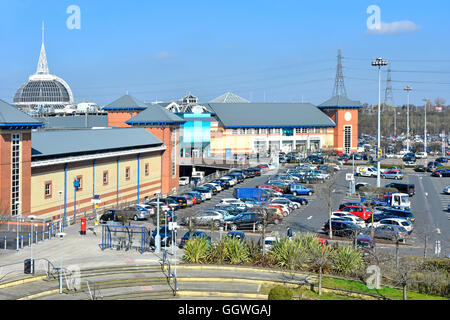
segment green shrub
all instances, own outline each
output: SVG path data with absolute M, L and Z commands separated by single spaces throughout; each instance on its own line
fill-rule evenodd
M 335 249 L 335 253 L 333 256 L 333 265 L 332 267 L 333 271 L 341 275 L 350 275 L 355 274 L 363 268 L 364 264 L 363 256 L 361 252 L 351 246 L 345 245 L 347 246 L 341 246 Z
M 292 290 L 284 286 L 274 286 L 270 291 L 268 296 L 268 300 L 292 300 L 293 295 Z
M 231 263 L 232 264 L 237 264 L 248 263 L 250 260 L 249 251 L 247 245 L 241 240 L 237 238 L 226 238 L 225 240 L 225 244 L 228 255 L 227 256 L 227 261 Z
M 210 241 L 206 238 L 194 238 L 187 241 L 185 246 L 184 251 L 183 261 L 187 263 L 203 263 L 207 260 L 211 247 Z

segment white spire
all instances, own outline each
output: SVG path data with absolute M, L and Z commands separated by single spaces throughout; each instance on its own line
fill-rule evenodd
M 38 65 L 36 74 L 49 74 L 48 62 L 47 61 L 45 47 L 44 42 L 45 38 L 44 27 L 44 21 L 42 24 L 42 43 L 40 55 Z

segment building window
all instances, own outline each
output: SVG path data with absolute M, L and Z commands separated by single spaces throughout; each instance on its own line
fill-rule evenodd
M 147 162 L 145 165 L 145 171 L 144 169 L 145 173 L 145 176 L 148 176 L 149 174 L 149 165 Z
M 247 129 L 247 134 L 249 134 L 249 135 L 253 134 L 253 129 Z
M 328 129 L 326 128 L 322 128 L 322 133 L 327 133 L 328 131 Z
M 256 128 L 255 130 L 255 134 L 258 135 L 260 134 L 261 129 Z
M 126 167 L 125 172 L 125 178 L 126 180 L 130 180 L 130 167 Z
M 20 208 L 19 210 L 20 203 L 20 148 L 21 134 L 12 134 L 12 156 L 11 160 L 12 176 L 11 174 L 12 182 L 12 191 L 11 196 L 12 204 L 11 206 L 12 208 L 11 212 L 13 216 L 20 215 Z
M 308 133 L 308 128 L 302 128 L 302 133 L 304 134 Z
M 46 183 L 45 181 L 44 198 L 47 199 L 52 197 L 52 183 L 51 181 L 47 181 Z
M 238 134 L 238 130 L 237 129 L 233 129 L 232 132 L 233 135 L 237 135 Z
M 293 128 L 283 128 L 282 131 L 282 135 L 285 136 L 292 136 L 294 135 L 294 131 Z
M 108 185 L 109 182 L 108 171 L 103 171 L 103 185 Z
M 316 133 L 320 133 L 321 132 L 320 128 L 314 128 L 314 132 Z
M 345 153 L 350 154 L 351 150 L 352 142 L 352 127 L 350 126 L 345 126 L 344 129 L 344 143 Z
M 240 129 L 240 133 L 241 135 L 245 134 L 245 129 Z

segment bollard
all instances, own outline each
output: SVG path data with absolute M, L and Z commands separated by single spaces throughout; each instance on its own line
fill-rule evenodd
M 24 246 L 24 242 L 23 244 L 24 240 L 24 238 L 22 234 L 21 237 L 21 247 L 23 250 Z
M 35 236 L 36 240 L 35 242 L 37 245 L 38 241 L 38 233 L 39 232 L 35 231 Z
M 32 241 L 31 237 L 31 233 L 29 233 L 28 236 L 28 243 L 30 248 L 31 246 L 32 243 L 30 242 Z
M 42 234 L 42 241 L 46 240 L 45 239 L 45 230 L 43 227 Z
M 4 250 L 7 250 L 7 238 L 5 235 L 4 240 Z
M 227 231 L 228 222 L 225 222 L 225 231 Z
M 255 232 L 255 229 L 256 225 L 257 224 L 253 223 L 253 232 Z
M 51 228 L 49 225 L 48 230 L 48 238 L 50 241 L 51 237 Z

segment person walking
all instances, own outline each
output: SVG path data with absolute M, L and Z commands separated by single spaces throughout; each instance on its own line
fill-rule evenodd
M 292 238 L 292 230 L 288 225 L 287 230 L 287 236 L 289 239 L 290 241 Z

